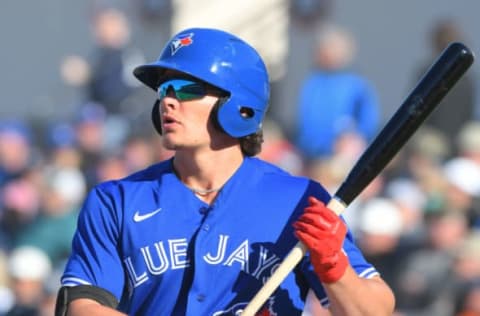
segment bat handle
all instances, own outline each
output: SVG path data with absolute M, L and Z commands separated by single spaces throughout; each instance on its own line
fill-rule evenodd
M 254 316 L 256 312 L 260 309 L 269 297 L 301 260 L 307 252 L 306 246 L 302 243 L 298 242 L 268 280 L 249 303 L 243 311 L 241 316 Z
M 275 290 L 302 259 L 305 255 L 308 249 L 302 242 L 298 242 L 293 248 L 271 276 L 242 312 L 241 316 L 254 316 L 255 314 L 263 305 Z M 327 207 L 339 215 L 345 210 L 346 206 L 342 201 L 334 197 L 328 202 Z

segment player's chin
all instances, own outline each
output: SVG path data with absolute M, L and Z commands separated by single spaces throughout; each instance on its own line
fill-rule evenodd
M 178 141 L 176 141 L 174 137 L 171 137 L 168 133 L 163 135 L 162 136 L 162 145 L 168 150 L 174 150 L 178 149 L 179 145 Z

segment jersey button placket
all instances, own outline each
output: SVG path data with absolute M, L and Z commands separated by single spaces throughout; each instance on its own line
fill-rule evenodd
M 204 216 L 206 216 L 211 211 L 211 207 L 204 207 L 206 206 L 199 208 L 199 213 Z M 206 217 L 204 217 L 203 221 L 202 222 L 202 230 L 206 232 L 208 232 L 210 229 L 211 228 L 209 224 L 205 222 L 208 220 Z
M 204 207 L 200 207 L 199 212 L 201 215 L 204 215 L 208 213 L 209 211 L 209 207 L 202 206 Z
M 206 242 L 206 239 L 210 232 L 212 228 L 211 217 L 212 207 L 202 207 L 199 209 L 199 213 L 204 216 L 202 223 L 200 228 L 203 233 L 198 234 L 196 241 L 196 262 L 202 262 L 204 253 L 201 254 L 197 253 L 198 249 L 205 247 L 204 243 Z M 203 304 L 207 299 L 206 294 L 204 294 L 208 287 L 208 284 L 200 284 L 204 282 L 197 280 L 200 282 L 194 286 L 198 289 L 198 292 L 193 296 L 198 303 L 203 305 Z

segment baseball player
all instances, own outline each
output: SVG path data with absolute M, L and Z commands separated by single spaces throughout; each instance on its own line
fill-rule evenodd
M 79 218 L 71 255 L 64 272 L 56 306 L 56 315 L 193 315 L 239 315 L 248 303 L 299 239 L 310 249 L 309 253 L 266 302 L 258 315 L 301 315 L 308 300 L 318 301 L 335 315 L 385 315 L 393 313 L 394 298 L 388 286 L 383 282 L 375 268 L 365 261 L 344 221 L 324 206 L 331 197 L 320 184 L 309 179 L 290 175 L 277 167 L 254 157 L 261 149 L 263 120 L 269 99 L 269 80 L 265 64 L 254 48 L 234 35 L 215 29 L 194 28 L 181 31 L 169 41 L 156 62 L 136 67 L 133 75 L 159 94 L 152 111 L 152 119 L 165 147 L 175 152 L 174 157 L 122 179 L 98 184 L 89 192 Z

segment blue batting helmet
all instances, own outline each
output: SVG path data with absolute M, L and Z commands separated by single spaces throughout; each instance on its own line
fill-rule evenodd
M 140 66 L 134 69 L 134 75 L 142 82 L 156 91 L 164 79 L 163 75 L 166 69 L 178 71 L 190 75 L 228 92 L 229 96 L 218 109 L 216 118 L 220 126 L 225 132 L 233 137 L 242 137 L 257 132 L 260 128 L 268 106 L 270 90 L 267 69 L 261 57 L 255 49 L 237 36 L 220 30 L 201 28 L 191 28 L 176 34 L 167 44 L 156 62 Z

